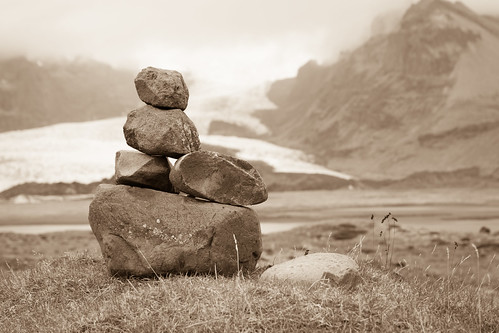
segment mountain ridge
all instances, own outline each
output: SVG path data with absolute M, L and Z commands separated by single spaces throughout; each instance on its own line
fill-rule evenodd
M 87 121 L 119 116 L 123 115 L 134 107 L 140 105 L 140 101 L 137 97 L 133 86 L 134 74 L 130 71 L 113 68 L 106 64 L 90 60 L 58 61 L 32 61 L 22 57 L 0 59 L 0 132 L 39 127 L 64 122 Z
M 499 154 L 495 153 L 499 140 L 499 81 L 499 66 L 495 60 L 499 58 L 499 21 L 495 18 L 479 16 L 462 4 L 438 0 L 425 0 L 411 6 L 403 16 L 398 27 L 392 32 L 374 36 L 358 48 L 345 54 L 333 65 L 325 65 L 309 62 L 300 68 L 296 77 L 274 82 L 268 93 L 268 97 L 278 108 L 274 110 L 263 110 L 256 113 L 272 133 L 265 139 L 315 154 L 316 161 L 331 168 L 365 178 L 379 179 L 402 178 L 418 172 L 443 172 L 478 167 L 482 176 L 494 173 L 499 165 Z

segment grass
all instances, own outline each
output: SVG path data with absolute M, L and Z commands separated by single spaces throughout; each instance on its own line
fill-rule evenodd
M 1 246 L 0 253 L 0 273 L 7 272 L 11 269 L 16 270 L 20 270 L 27 269 L 34 266 L 38 262 L 46 259 L 55 258 L 63 256 L 65 252 L 73 252 L 80 251 L 85 249 L 94 254 L 95 258 L 99 256 L 100 249 L 95 237 L 91 231 L 68 231 L 64 232 L 58 232 L 35 235 L 29 234 L 5 233 L 0 233 L 0 242 Z
M 42 258 L 30 269 L 5 269 L 0 272 L 0 332 L 265 332 L 498 332 L 499 326 L 499 268 L 491 246 L 484 247 L 480 244 L 495 244 L 497 236 L 469 239 L 470 243 L 455 246 L 450 239 L 457 235 L 423 234 L 406 231 L 392 220 L 390 228 L 373 218 L 372 224 L 359 225 L 347 223 L 323 224 L 299 228 L 279 235 L 264 235 L 264 253 L 260 264 L 262 272 L 265 265 L 284 261 L 304 254 L 305 250 L 348 253 L 360 264 L 362 281 L 353 291 L 319 284 L 311 288 L 284 282 L 265 282 L 257 280 L 259 275 L 226 277 L 218 276 L 171 276 L 152 279 L 119 279 L 109 276 L 102 259 L 91 252 L 70 252 L 60 256 Z M 378 236 L 380 228 L 391 233 L 386 238 Z M 372 232 L 375 238 L 368 239 Z
M 475 285 L 462 285 L 458 288 L 446 288 L 447 280 L 403 279 L 380 268 L 373 261 L 361 262 L 362 283 L 354 290 L 321 286 L 312 288 L 281 282 L 260 282 L 254 277 L 173 276 L 156 279 L 117 279 L 109 276 L 102 262 L 82 253 L 40 262 L 31 270 L 12 272 L 0 281 L 1 316 L 0 331 L 5 332 L 176 332 L 189 331 L 212 332 L 249 332 L 260 331 L 283 332 L 349 332 L 353 331 L 400 332 L 434 332 L 438 331 L 459 332 L 494 332 L 499 326 L 497 295 L 478 292 Z

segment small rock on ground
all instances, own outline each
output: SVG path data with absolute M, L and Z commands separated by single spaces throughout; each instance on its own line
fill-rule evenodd
M 360 280 L 358 265 L 353 259 L 345 255 L 336 253 L 315 253 L 313 254 L 305 255 L 273 266 L 267 269 L 260 277 L 261 280 L 278 280 L 293 283 L 302 283 L 310 286 L 322 283 L 326 283 L 333 286 L 340 286 L 350 288 L 358 284 Z

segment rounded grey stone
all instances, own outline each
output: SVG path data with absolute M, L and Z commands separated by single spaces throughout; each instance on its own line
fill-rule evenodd
M 333 286 L 341 286 L 349 288 L 354 287 L 360 280 L 359 267 L 353 259 L 346 255 L 335 253 L 316 253 L 305 255 L 273 266 L 269 268 L 261 275 L 260 280 L 274 280 L 285 281 L 291 283 L 297 283 L 306 284 L 310 286 L 322 283 L 326 283 Z
M 249 162 L 228 155 L 210 151 L 197 151 L 188 154 L 178 159 L 174 165 L 170 173 L 170 179 L 175 188 L 182 192 L 198 197 L 221 203 L 235 205 L 254 205 L 265 201 L 268 197 L 267 190 L 262 178 L 256 169 Z
M 151 155 L 159 155 L 177 158 L 191 152 L 199 150 L 200 146 L 199 134 L 194 124 L 181 109 L 163 110 L 148 105 L 132 111 L 128 114 L 126 123 L 123 128 L 125 138 L 128 145 L 144 153 Z
M 139 98 L 145 103 L 159 108 L 168 109 L 178 109 L 185 110 L 188 104 L 189 92 L 184 80 L 182 76 L 178 71 L 162 69 L 151 67 L 147 67 L 140 72 L 135 79 L 135 85 Z

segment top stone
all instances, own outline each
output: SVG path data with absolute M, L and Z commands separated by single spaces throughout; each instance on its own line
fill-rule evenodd
M 147 104 L 158 108 L 167 109 L 178 109 L 185 110 L 188 104 L 189 92 L 181 74 L 177 71 L 171 70 L 160 69 L 152 67 L 147 67 L 140 72 L 135 79 L 135 86 L 140 99 Z

